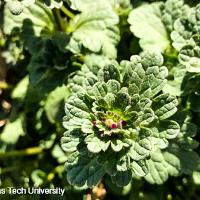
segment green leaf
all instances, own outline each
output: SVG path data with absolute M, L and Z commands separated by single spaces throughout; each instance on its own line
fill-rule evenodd
M 137 94 L 137 93 L 141 94 L 142 97 L 151 97 L 155 96 L 158 92 L 160 92 L 166 83 L 166 78 L 168 74 L 168 71 L 166 67 L 162 66 L 163 62 L 163 58 L 161 54 L 160 53 L 142 52 L 141 57 L 137 56 L 132 56 L 131 58 L 131 62 L 126 62 L 125 75 L 124 73 L 123 79 L 123 83 L 128 86 L 129 90 L 129 93 L 133 94 Z
M 149 86 L 150 84 L 151 92 L 151 97 L 152 97 L 159 93 L 165 85 L 167 81 L 166 80 L 167 74 L 168 76 L 168 71 L 166 67 L 159 67 L 155 66 L 153 67 L 148 67 L 146 71 L 146 79 L 143 81 L 148 82 Z
M 43 31 L 47 33 L 51 33 L 54 31 L 55 27 L 55 20 L 53 16 L 51 11 L 43 6 L 43 4 L 37 1 L 37 3 L 31 5 L 31 6 L 23 8 L 23 12 L 20 15 L 16 16 L 12 15 L 9 10 L 7 6 L 6 7 L 4 11 L 4 22 L 5 26 L 4 27 L 4 31 L 6 34 L 10 34 L 14 28 L 24 29 L 22 28 L 28 24 L 26 23 L 32 24 L 32 27 L 36 36 L 39 36 L 41 33 Z
M 180 162 L 179 157 L 177 157 L 174 155 L 170 153 L 169 154 L 166 150 L 166 152 L 164 152 L 164 157 L 165 161 L 169 164 L 167 166 L 169 175 L 173 176 L 177 176 L 178 175 L 178 171 L 183 167 L 180 164 Z
M 110 58 L 116 58 L 116 50 L 115 46 L 116 46 L 119 40 L 119 29 L 115 26 L 118 22 L 118 17 L 112 9 L 109 4 L 103 4 L 99 2 L 92 4 L 92 10 L 85 10 L 80 14 L 76 15 L 70 22 L 69 26 L 69 30 L 72 34 L 68 48 L 70 50 L 74 53 L 78 53 L 82 52 L 83 47 L 84 48 L 89 51 L 102 54 Z
M 145 108 L 142 118 L 142 124 L 146 124 L 147 122 L 147 124 L 153 121 L 155 117 L 153 110 L 149 108 L 147 108 L 146 110 Z
M 200 8 L 200 4 L 197 4 L 197 6 L 192 8 L 191 9 L 189 13 L 180 18 L 175 21 L 174 26 L 174 30 L 171 34 L 171 38 L 173 42 L 173 46 L 179 51 L 186 45 L 188 45 L 192 36 L 197 35 L 197 37 L 200 33 L 200 27 L 199 23 L 200 19 L 199 18 Z
M 7 5 L 10 11 L 13 15 L 17 15 L 21 14 L 22 10 L 23 12 L 23 8 L 24 8 L 22 3 L 18 1 L 14 0 L 12 1 L 8 1 Z
M 179 18 L 188 14 L 189 10 L 189 6 L 186 4 L 185 4 L 183 0 L 167 0 L 165 3 L 164 9 L 162 11 L 162 20 L 166 27 L 166 28 L 169 32 L 173 31 L 174 21 Z
M 85 10 L 87 11 L 89 7 L 90 7 L 93 2 L 92 0 L 68 0 L 69 6 L 70 4 L 71 9 L 81 11 L 85 11 Z
M 159 138 L 155 136 L 156 137 L 151 137 L 150 135 L 149 140 L 151 141 L 152 145 L 153 147 L 153 145 L 158 148 L 161 149 L 165 149 L 169 144 L 168 140 L 165 138 Z
M 111 143 L 111 149 L 112 147 L 113 151 L 118 152 L 121 150 L 122 150 L 122 149 L 124 145 L 123 141 L 122 141 L 118 139 L 114 140 L 112 140 Z
M 48 119 L 51 123 L 55 123 L 61 120 L 61 116 L 64 114 L 61 111 L 61 107 L 65 106 L 64 105 L 64 100 L 66 100 L 67 99 L 69 95 L 69 91 L 67 87 L 64 85 L 60 87 L 58 87 L 49 94 L 45 103 L 44 109 L 46 113 Z
M 10 119 L 6 124 L 0 136 L 0 140 L 5 143 L 8 144 L 15 144 L 18 140 L 20 136 L 24 136 L 26 134 L 25 125 L 25 118 L 24 113 L 21 113 L 16 116 L 12 112 L 12 115 Z
M 192 173 L 196 168 L 200 160 L 199 156 L 196 152 L 192 151 L 188 148 L 189 149 L 185 150 L 179 146 L 177 145 L 173 145 L 175 146 L 171 146 L 167 149 L 169 153 L 174 155 L 179 161 L 180 167 L 179 167 L 181 172 L 185 174 L 192 174 Z
M 90 114 L 91 108 L 91 99 L 87 97 L 87 95 L 83 93 L 81 93 L 70 97 L 65 105 L 65 111 L 66 115 L 64 118 L 63 126 L 67 129 L 74 129 L 81 128 L 81 131 L 87 133 L 91 133 L 93 132 L 92 115 Z
M 86 155 L 84 156 L 79 157 L 78 162 L 74 165 L 67 168 L 67 179 L 71 185 L 82 186 L 86 184 L 89 188 L 90 187 L 97 185 L 105 173 L 105 171 L 104 167 L 99 164 L 96 160 L 96 158 L 91 158 Z
M 116 167 L 117 171 L 127 171 L 129 167 L 130 163 L 130 159 L 129 156 L 125 155 L 122 155 L 118 160 L 116 164 Z
M 133 161 L 131 164 L 131 168 L 133 173 L 134 173 L 134 176 L 138 177 L 136 176 L 142 177 L 146 176 L 148 172 L 148 169 L 146 163 L 142 161 L 136 161 L 138 162 Z
M 57 48 L 58 46 L 59 51 L 62 52 L 68 52 L 67 47 L 67 46 L 69 42 L 69 37 L 66 33 L 59 31 L 61 32 L 58 32 L 54 33 L 53 37 L 52 38 L 52 42 Z
M 122 110 L 123 111 L 124 111 L 126 107 L 130 105 L 131 100 L 130 96 L 126 93 L 122 92 L 119 92 L 116 94 L 114 106 L 118 109 Z
M 117 186 L 121 187 L 125 186 L 129 184 L 132 178 L 132 174 L 130 170 L 126 171 L 123 171 L 125 172 L 119 171 L 118 171 L 116 175 L 113 177 L 112 178 L 113 182 L 117 184 Z
M 82 124 L 81 129 L 83 133 L 92 133 L 93 131 L 93 126 L 92 122 L 88 120 L 84 120 L 83 122 L 82 120 Z
M 95 3 L 91 0 L 68 0 L 69 6 L 70 4 L 71 9 L 81 11 L 87 11 L 90 7 L 91 9 L 91 6 Z M 99 3 L 99 0 L 95 1 L 98 3 Z M 106 1 L 105 2 L 106 4 Z
M 27 93 L 27 97 L 26 97 L 28 101 L 33 103 L 38 102 L 46 98 L 47 98 L 48 94 L 57 87 L 63 85 L 64 80 L 66 77 L 65 71 L 62 71 L 62 72 L 52 68 L 52 64 L 51 66 L 46 66 L 41 60 L 38 62 L 34 62 L 34 56 L 32 56 L 31 62 L 30 62 L 28 67 L 29 75 L 29 83 Z M 47 58 L 44 54 L 43 56 L 42 54 L 43 58 Z M 37 57 L 38 57 L 35 53 L 34 55 Z
M 114 156 L 113 152 L 109 147 L 108 151 L 104 152 L 102 152 L 99 154 L 97 162 L 103 165 L 105 168 L 106 174 L 107 172 L 110 176 L 114 176 L 117 172 L 116 166 L 117 160 L 118 158 L 115 156 Z
M 59 144 L 58 144 L 54 146 L 51 153 L 54 159 L 55 158 L 56 159 L 58 163 L 62 164 L 67 161 L 67 155 L 66 154 L 62 149 Z M 62 165 L 61 167 L 63 167 Z
M 17 85 L 12 92 L 11 96 L 13 97 L 11 98 L 18 99 L 23 99 L 25 96 L 28 88 L 29 80 L 28 76 L 25 76 Z
M 73 152 L 67 155 L 67 159 L 65 165 L 65 166 L 67 170 L 69 166 L 70 167 L 75 166 L 78 161 L 78 160 L 80 156 L 80 152 L 76 151 Z
M 151 159 L 147 160 L 147 161 L 149 172 L 145 177 L 145 178 L 149 183 L 154 184 L 163 184 L 168 178 L 169 174 L 176 176 L 179 174 L 180 166 L 179 161 L 174 155 L 170 154 L 165 154 L 163 155 L 161 151 L 157 150 L 151 153 Z
M 151 142 L 147 139 L 143 139 L 138 142 L 139 143 L 134 142 L 129 150 L 129 152 L 128 153 L 131 158 L 136 161 L 141 160 L 149 156 L 152 146 L 151 147 Z
M 191 44 L 189 44 L 183 47 L 180 51 L 179 56 L 179 60 L 181 64 L 185 65 L 188 72 L 200 72 L 200 36 L 198 37 L 193 37 L 193 39 L 191 39 Z
M 107 7 L 108 6 L 112 6 L 117 8 L 121 7 L 119 8 L 127 8 L 132 5 L 131 4 L 129 0 L 108 0 L 110 1 L 104 0 L 95 0 L 95 2 L 92 0 L 70 0 L 66 1 L 68 2 L 71 8 L 71 9 L 81 11 L 86 11 L 90 9 L 92 7 L 96 5 L 94 4 L 101 4 L 103 7 L 103 5 Z
M 107 83 L 108 92 L 113 93 L 117 93 L 120 89 L 120 83 L 118 81 L 114 80 L 109 80 Z
M 195 184 L 200 185 L 200 171 L 198 170 L 197 170 L 193 172 L 192 175 L 193 180 Z
M 99 153 L 101 151 L 106 151 L 108 148 L 110 144 L 110 141 L 102 140 L 92 134 L 90 135 L 89 135 L 85 138 L 85 142 L 87 145 L 88 150 L 93 153 Z
M 149 98 L 141 98 L 141 99 L 138 103 L 139 106 L 141 110 L 143 109 L 147 109 L 151 106 L 152 102 Z
M 91 92 L 90 92 L 93 97 L 93 95 L 97 98 L 95 99 L 100 99 L 101 97 L 105 97 L 107 93 L 108 89 L 106 83 L 102 82 L 99 82 L 95 83 L 93 87 Z
M 90 108 L 89 101 L 88 103 L 86 99 L 80 99 L 79 97 L 75 96 L 71 96 L 68 100 L 66 104 L 65 105 L 65 111 L 67 115 L 66 115 L 67 117 L 72 119 L 72 117 L 76 117 L 82 119 L 82 118 L 89 119 L 90 119 L 90 113 L 89 115 Z
M 68 131 L 64 133 L 64 135 L 61 140 L 62 149 L 66 152 L 72 152 L 77 150 L 77 147 L 80 142 L 81 138 L 81 134 L 78 130 L 74 130 L 72 131 Z
M 127 88 L 130 84 L 129 93 L 133 95 L 134 94 L 138 94 L 143 84 L 143 80 L 145 77 L 145 69 L 144 71 L 143 67 L 140 62 L 141 60 L 142 59 L 138 56 L 132 56 L 131 58 L 131 62 L 126 62 L 126 67 L 124 68 L 124 72 L 125 72 L 123 76 L 123 85 L 127 86 Z
M 115 63 L 111 64 L 109 64 L 104 66 L 102 70 L 99 70 L 98 75 L 99 79 L 105 82 L 107 82 L 112 79 L 120 82 L 120 73 L 118 68 L 119 67 L 115 65 Z
M 175 66 L 174 66 L 170 72 L 169 71 L 169 76 L 173 76 L 173 80 L 168 80 L 166 84 L 163 89 L 164 94 L 165 93 L 169 93 L 171 95 L 176 96 L 180 96 L 182 93 L 182 83 L 186 74 L 187 71 L 186 70 L 185 66 L 184 66 L 180 64 L 179 64 Z
M 165 121 L 161 121 L 159 125 L 161 126 L 159 127 L 163 127 L 159 130 L 161 136 L 166 138 L 167 139 L 171 139 L 176 138 L 180 131 L 180 127 L 178 123 L 174 121 L 170 120 L 163 120 Z
M 115 195 L 120 196 L 124 196 L 129 195 L 130 192 L 132 187 L 132 183 L 130 183 L 126 186 L 122 187 L 115 186 L 117 185 L 113 183 L 112 180 L 108 179 L 110 178 L 105 177 L 104 182 L 105 180 L 105 184 L 109 191 L 113 193 Z
M 175 139 L 165 150 L 161 151 L 157 149 L 151 153 L 151 158 L 147 161 L 149 168 L 149 172 L 145 178 L 148 182 L 152 183 L 161 184 L 167 180 L 169 175 L 173 176 L 177 176 L 183 173 L 186 174 L 191 174 L 196 168 L 200 160 L 200 159 L 197 153 L 193 151 L 191 151 L 192 147 L 192 145 L 186 147 L 185 145 L 181 145 L 184 139 L 185 138 L 181 138 L 181 140 L 179 139 Z
M 155 113 L 155 115 L 157 115 L 161 120 L 166 119 L 173 115 L 177 110 L 176 106 L 178 105 L 178 100 L 173 96 L 169 96 L 169 94 L 165 93 L 167 94 L 162 94 L 157 97 L 153 100 L 153 109 Z
M 163 64 L 164 63 L 164 59 L 161 53 L 158 52 L 144 51 L 140 54 L 141 60 L 142 65 L 146 68 L 150 67 L 154 66 L 153 67 L 157 66 L 161 67 Z M 163 74 L 163 72 L 164 71 L 166 71 L 166 69 L 164 70 L 163 71 L 163 66 L 161 70 L 160 70 L 162 73 L 160 74 L 162 78 L 163 75 L 167 76 L 166 75 L 166 73 Z M 150 69 L 150 73 L 152 70 L 153 69 Z
M 163 4 L 159 2 L 158 3 L 146 4 L 140 6 L 132 10 L 130 14 L 129 15 L 128 21 L 131 26 L 130 28 L 134 35 L 140 38 L 140 44 L 143 49 L 143 50 L 156 51 L 163 52 L 167 49 L 170 44 L 170 41 L 165 27 L 162 21 L 162 15 L 160 7 Z

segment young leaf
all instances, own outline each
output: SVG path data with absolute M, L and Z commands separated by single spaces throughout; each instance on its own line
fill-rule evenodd
M 157 2 L 155 3 L 149 4 L 145 4 L 134 9 L 133 10 L 130 14 L 128 20 L 129 24 L 131 24 L 130 28 L 134 35 L 140 38 L 140 43 L 141 47 L 145 50 L 154 51 L 164 52 L 166 48 L 170 45 L 170 40 L 169 40 L 167 32 L 164 25 L 162 21 L 162 14 L 160 8 L 162 4 L 163 3 Z
M 93 10 L 85 10 L 80 14 L 75 16 L 70 22 L 69 26 L 69 30 L 72 34 L 69 44 L 68 49 L 74 53 L 78 53 L 82 52 L 82 49 L 85 48 L 91 52 L 98 53 L 102 54 L 110 58 L 116 58 L 116 50 L 115 46 L 116 46 L 119 40 L 119 29 L 115 26 L 118 22 L 118 17 L 113 11 L 109 4 L 103 4 L 98 2 L 92 5 Z
M 75 166 L 72 168 L 70 167 L 66 170 L 68 171 L 67 175 L 67 179 L 72 185 L 83 186 L 84 186 L 86 183 L 88 187 L 90 187 L 94 186 L 98 183 L 105 173 L 105 171 L 104 167 L 97 163 L 96 158 L 92 158 L 85 156 L 81 156 L 83 157 L 79 157 L 79 159 Z
M 43 4 L 37 1 L 37 3 L 33 4 L 29 7 L 25 7 L 24 6 L 23 11 L 20 15 L 16 16 L 12 15 L 9 10 L 7 6 L 6 7 L 4 11 L 4 24 L 6 24 L 4 27 L 4 32 L 7 34 L 11 34 L 12 30 L 15 28 L 23 29 L 24 28 L 30 26 L 32 26 L 35 35 L 38 36 L 40 35 L 42 31 L 45 31 L 47 33 L 52 33 L 55 29 L 55 20 L 53 16 L 51 11 L 43 6 Z M 42 19 L 41 17 L 42 15 Z
M 192 38 L 190 44 L 187 45 L 183 47 L 180 51 L 179 56 L 179 60 L 181 64 L 185 65 L 188 72 L 200 72 L 200 36 L 197 36 Z

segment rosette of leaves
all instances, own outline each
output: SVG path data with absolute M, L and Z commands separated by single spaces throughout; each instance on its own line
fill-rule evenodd
M 166 82 L 167 70 L 163 65 L 163 57 L 159 54 L 154 54 L 145 52 L 139 56 L 132 56 L 130 61 L 122 61 L 120 65 L 115 61 L 105 64 L 98 72 L 96 76 L 85 78 L 82 82 L 82 87 L 68 99 L 65 105 L 65 110 L 66 114 L 63 124 L 67 130 L 62 139 L 62 149 L 69 153 L 66 164 L 67 176 L 69 183 L 80 186 L 86 185 L 90 187 L 97 184 L 106 173 L 110 175 L 115 185 L 122 186 L 126 185 L 131 181 L 132 177 L 136 178 L 146 176 L 149 172 L 148 160 L 151 159 L 151 153 L 156 149 L 164 149 L 170 144 L 170 140 L 177 137 L 180 128 L 177 122 L 169 119 L 176 111 L 178 102 L 175 97 L 161 91 Z

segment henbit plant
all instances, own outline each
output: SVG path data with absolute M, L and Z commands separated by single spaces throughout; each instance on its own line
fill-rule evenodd
M 162 89 L 166 82 L 167 68 L 163 66 L 163 59 L 161 55 L 152 53 L 145 52 L 138 56 L 132 56 L 130 61 L 122 61 L 119 66 L 117 62 L 112 61 L 99 70 L 96 76 L 89 75 L 83 81 L 80 88 L 68 99 L 65 105 L 65 110 L 66 114 L 63 124 L 67 130 L 62 139 L 62 147 L 66 152 L 70 153 L 66 161 L 67 178 L 70 183 L 74 185 L 81 186 L 86 185 L 90 187 L 96 185 L 105 174 L 109 174 L 116 185 L 121 186 L 125 186 L 130 182 L 132 178 L 144 177 L 147 175 L 147 181 L 159 183 L 163 181 L 156 180 L 152 181 L 150 177 L 156 178 L 154 170 L 164 170 L 167 165 L 160 165 L 160 169 L 153 169 L 152 163 L 157 162 L 163 162 L 162 155 L 158 156 L 161 151 L 167 148 L 171 144 L 171 140 L 180 135 L 180 127 L 178 123 L 170 118 L 177 110 L 178 103 L 177 98 L 166 93 L 162 93 Z M 167 160 L 169 169 L 169 174 L 173 174 L 173 165 L 172 160 Z M 170 164 L 172 165 L 170 170 Z
M 186 70 L 190 72 L 199 72 L 199 58 L 200 54 L 199 52 L 199 48 L 200 22 L 200 4 L 198 4 L 194 7 L 190 8 L 183 0 L 168 0 L 165 2 L 155 2 L 151 4 L 145 4 L 135 9 L 133 9 L 129 15 L 128 21 L 130 24 L 130 30 L 140 39 L 140 43 L 141 47 L 145 50 L 154 51 L 158 51 L 163 53 L 166 59 L 171 58 L 177 59 L 177 54 L 179 54 L 179 60 L 181 64 L 186 65 Z M 149 34 L 146 34 L 147 30 Z M 143 21 L 143 23 L 139 22 Z
M 143 1 L 131 0 L 6 0 L 0 2 L 1 15 L 0 46 L 4 48 L 2 54 L 9 66 L 8 74 L 5 79 L 5 86 L 0 80 L 0 106 L 4 104 L 4 100 L 12 105 L 12 110 L 6 109 L 0 115 L 0 156 L 1 188 L 13 185 L 17 187 L 64 187 L 66 192 L 62 200 L 83 199 L 89 193 L 93 199 L 93 191 L 101 187 L 108 194 L 105 199 L 122 199 L 126 200 L 141 199 L 184 199 L 198 199 L 200 179 L 199 137 L 200 87 L 200 60 L 199 39 L 200 9 L 199 0 L 149 0 Z M 61 148 L 60 139 L 63 135 L 62 120 L 64 113 L 64 101 L 66 101 L 66 115 L 63 123 L 66 131 L 62 139 L 62 146 L 66 153 Z M 34 200 L 44 198 L 39 196 L 33 196 Z M 128 59 L 132 54 L 131 61 L 120 61 Z M 159 188 L 152 184 L 163 184 Z M 18 198 L 28 198 L 25 194 Z M 49 198 L 57 199 L 57 196 Z
M 168 0 L 165 2 L 160 1 L 158 2 L 154 2 L 150 4 L 144 4 L 132 10 L 129 15 L 128 21 L 130 24 L 130 30 L 140 39 L 140 43 L 141 47 L 145 50 L 151 50 L 158 51 L 162 52 L 166 54 L 170 54 L 173 52 L 171 38 L 170 36 L 172 31 L 174 30 L 174 24 L 176 20 L 183 16 L 187 16 L 187 15 L 190 10 L 189 6 L 186 3 L 185 5 L 183 0 Z M 142 19 L 143 23 L 140 23 Z M 146 34 L 148 30 L 148 34 Z

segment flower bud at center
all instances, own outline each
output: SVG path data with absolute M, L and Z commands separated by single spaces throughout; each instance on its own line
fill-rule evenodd
M 106 119 L 104 123 L 105 123 L 106 126 L 112 129 L 116 129 L 117 127 L 117 123 L 115 122 L 111 119 Z

